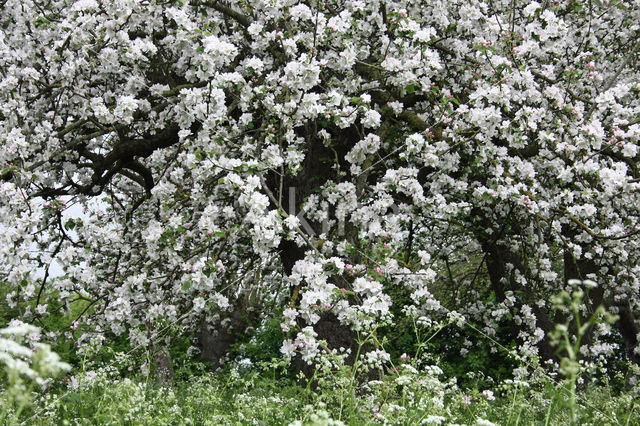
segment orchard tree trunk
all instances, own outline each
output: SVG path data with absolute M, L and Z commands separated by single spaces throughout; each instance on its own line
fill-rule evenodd
M 608 310 L 617 312 L 618 317 L 617 321 L 613 324 L 620 334 L 623 340 L 627 357 L 632 362 L 640 365 L 640 358 L 635 351 L 638 346 L 638 336 L 640 332 L 637 322 L 637 313 L 633 312 L 626 298 L 620 301 L 612 300 L 604 297 L 604 290 L 601 282 L 597 287 L 588 290 L 587 295 L 587 302 L 589 307 L 584 318 L 580 318 L 583 324 L 588 318 L 588 317 L 598 306 L 602 305 Z M 565 251 L 564 259 L 565 283 L 570 279 L 577 279 L 582 280 L 586 279 L 589 274 L 597 273 L 599 269 L 598 265 L 592 260 L 583 258 L 577 260 L 567 251 Z M 583 338 L 584 345 L 592 344 L 593 339 L 593 329 L 590 329 Z M 583 247 L 583 252 L 589 248 Z
M 168 344 L 162 346 L 153 348 L 153 358 L 152 375 L 157 383 L 162 385 L 170 383 L 173 379 L 174 373 L 171 357 Z
M 150 374 L 158 384 L 166 384 L 173 380 L 173 367 L 170 352 L 170 346 L 169 342 L 164 340 L 160 341 L 157 338 L 156 332 L 148 320 L 145 325 L 147 331 L 147 335 L 151 343 L 149 350 L 150 360 Z
M 222 318 L 215 326 L 213 330 L 205 325 L 201 326 L 198 333 L 198 338 L 202 360 L 213 364 L 216 369 L 223 364 L 225 357 L 233 345 L 238 342 L 241 337 L 245 336 L 247 328 L 254 324 L 260 311 L 257 301 L 249 294 L 245 293 L 237 299 L 232 312 L 227 316 Z
M 511 264 L 522 272 L 524 268 L 516 254 L 512 253 L 507 249 L 499 246 L 494 241 L 484 241 L 481 246 L 486 255 L 486 259 L 487 269 L 492 289 L 496 295 L 497 299 L 502 303 L 506 298 L 506 290 L 523 292 L 527 299 L 534 297 L 530 290 L 516 283 L 512 273 L 507 272 L 507 264 Z M 543 361 L 547 360 L 558 361 L 558 358 L 550 342 L 549 333 L 554 329 L 554 325 L 549 319 L 545 312 L 539 308 L 535 301 L 531 300 L 530 306 L 536 317 L 536 325 L 542 329 L 544 333 L 544 337 L 537 343 L 539 354 Z M 521 332 L 526 330 L 521 324 L 517 324 L 514 320 L 510 320 L 509 325 L 511 329 L 513 337 L 518 340 L 522 341 L 519 337 Z M 519 312 L 524 304 L 522 298 L 516 298 L 515 307 Z
M 640 333 L 637 323 L 636 317 L 629 307 L 628 303 L 624 304 L 618 305 L 618 315 L 619 317 L 615 324 L 615 325 L 622 336 L 624 341 L 628 359 L 634 363 L 640 366 L 640 358 L 635 351 L 638 346 L 638 336 Z

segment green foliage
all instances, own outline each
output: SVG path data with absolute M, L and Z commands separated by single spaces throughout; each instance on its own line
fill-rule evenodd
M 430 344 L 428 352 L 440 355 L 440 365 L 447 377 L 457 377 L 459 386 L 466 387 L 486 387 L 495 382 L 499 382 L 510 378 L 514 369 L 518 366 L 517 362 L 504 351 L 496 350 L 492 346 L 491 342 L 482 336 L 466 333 L 458 329 L 446 329 Z M 471 346 L 472 350 L 468 350 L 464 344 L 466 338 L 472 342 Z
M 629 379 L 623 367 L 608 370 L 594 363 L 580 362 L 578 355 L 581 335 L 604 316 L 600 309 L 587 318 L 581 318 L 577 307 L 583 294 L 579 290 L 555 298 L 556 307 L 573 313 L 553 336 L 563 360 L 560 376 L 530 365 L 511 356 L 513 347 L 491 352 L 493 342 L 471 323 L 463 323 L 454 315 L 435 321 L 426 321 L 408 311 L 394 311 L 394 321 L 359 337 L 357 352 L 325 350 L 309 377 L 301 374 L 295 378 L 293 364 L 279 357 L 279 346 L 283 337 L 278 313 L 253 325 L 234 349 L 224 369 L 213 373 L 209 367 L 187 355 L 195 337 L 176 325 L 163 328 L 163 338 L 168 338 L 175 380 L 165 385 L 158 384 L 139 367 L 150 361 L 145 348 L 131 348 L 125 337 L 113 338 L 105 346 L 99 341 L 79 352 L 73 342 L 83 330 L 69 330 L 58 346 L 65 360 L 71 360 L 75 367 L 65 378 L 47 382 L 47 388 L 35 387 L 6 374 L 2 380 L 2 411 L 7 424 L 195 424 L 201 425 L 274 424 L 306 425 L 433 424 L 640 424 L 636 389 L 627 387 Z M 45 326 L 65 329 L 87 305 L 81 301 L 66 310 L 50 304 L 49 309 L 58 314 L 47 316 Z M 361 349 L 365 347 L 383 349 L 391 355 L 390 360 L 373 360 Z M 465 339 L 471 340 L 473 350 L 461 357 Z M 14 310 L 3 308 L 4 324 L 15 314 Z M 410 297 L 397 286 L 395 297 Z
M 316 384 L 315 388 L 287 377 L 278 377 L 272 372 L 287 367 L 281 362 L 248 371 L 236 363 L 229 364 L 224 370 L 214 373 L 203 372 L 165 387 L 160 386 L 139 374 L 124 379 L 117 368 L 106 367 L 79 373 L 68 381 L 68 387 L 58 386 L 39 396 L 32 407 L 22 413 L 19 420 L 26 423 L 51 424 L 162 424 L 235 425 L 241 424 L 340 425 L 405 424 L 570 424 L 573 415 L 566 405 L 567 388 L 543 375 L 531 375 L 525 380 L 507 380 L 495 384 L 491 389 L 459 387 L 455 379 L 447 379 L 439 367 L 410 359 L 394 363 L 395 367 L 381 370 L 366 363 L 364 357 L 358 369 L 345 363 L 345 354 L 335 352 L 323 357 L 311 380 Z M 630 392 L 615 394 L 607 387 L 585 384 L 577 398 L 576 422 L 580 424 L 639 424 L 638 402 Z
M 237 352 L 239 356 L 246 357 L 259 364 L 268 361 L 279 356 L 280 352 L 281 342 L 286 338 L 280 326 L 281 322 L 280 315 L 266 318 L 263 323 L 252 329 L 248 334 L 248 340 L 245 336 L 244 342 L 237 346 Z
M 554 309 L 561 310 L 567 307 L 572 316 L 563 323 L 556 324 L 556 329 L 551 335 L 552 341 L 562 355 L 559 372 L 565 377 L 564 384 L 568 398 L 566 404 L 570 411 L 570 419 L 572 424 L 578 423 L 576 398 L 577 384 L 579 377 L 585 373 L 585 366 L 579 362 L 579 357 L 582 340 L 590 328 L 599 322 L 604 321 L 607 325 L 615 322 L 616 318 L 606 312 L 602 305 L 598 306 L 593 313 L 586 318 L 582 318 L 583 314 L 580 309 L 584 302 L 585 291 L 579 287 L 582 283 L 588 288 L 595 287 L 596 283 L 588 280 L 582 282 L 578 280 L 569 280 L 569 284 L 573 286 L 571 294 L 564 291 L 554 298 Z M 570 332 L 574 329 L 575 333 Z
M 70 369 L 69 365 L 61 361 L 58 355 L 50 350 L 50 346 L 40 342 L 40 330 L 32 325 L 16 322 L 8 327 L 0 329 L 0 366 L 5 367 L 0 373 L 0 388 L 2 392 L 0 399 L 0 424 L 13 424 L 32 403 L 33 395 L 32 390 L 38 386 L 45 388 L 50 383 L 51 379 L 62 371 Z

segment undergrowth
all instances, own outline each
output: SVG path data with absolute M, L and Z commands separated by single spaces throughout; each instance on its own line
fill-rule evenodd
M 3 424 L 48 424 L 250 425 L 367 425 L 371 424 L 562 425 L 572 424 L 631 425 L 640 424 L 635 378 L 639 374 L 637 366 L 627 363 L 625 367 L 613 369 L 597 360 L 586 361 L 579 356 L 581 339 L 588 328 L 596 323 L 611 323 L 616 319 L 599 308 L 583 323 L 569 319 L 559 324 L 551 337 L 558 349 L 559 365 L 541 365 L 535 357 L 525 357 L 493 340 L 498 345 L 511 373 L 493 376 L 478 368 L 459 376 L 449 373 L 455 370 L 455 360 L 437 352 L 436 340 L 457 330 L 492 340 L 473 324 L 453 312 L 440 322 L 425 321 L 408 315 L 407 328 L 414 332 L 413 351 L 399 355 L 386 350 L 391 343 L 374 328 L 358 335 L 356 349 L 330 350 L 326 345 L 304 374 L 293 360 L 280 357 L 266 358 L 267 347 L 261 355 L 258 349 L 261 339 L 254 339 L 245 348 L 244 356 L 233 358 L 217 371 L 187 356 L 173 356 L 174 372 L 172 381 L 162 384 L 154 377 L 151 358 L 138 348 L 101 345 L 79 352 L 72 369 L 39 341 L 41 337 L 37 328 L 17 323 L 0 331 L 3 336 L 0 360 L 5 367 L 0 380 L 0 411 Z M 558 309 L 565 305 L 577 315 L 584 293 L 578 290 L 558 295 L 554 301 Z M 271 336 L 273 327 L 267 328 L 262 335 Z

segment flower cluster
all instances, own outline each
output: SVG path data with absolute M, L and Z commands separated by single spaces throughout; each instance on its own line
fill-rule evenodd
M 259 311 L 265 298 L 278 304 L 283 330 L 293 333 L 282 348 L 287 357 L 298 351 L 309 362 L 317 352 L 313 328 L 324 318 L 333 317 L 350 333 L 370 330 L 405 311 L 428 322 L 442 320 L 453 306 L 461 314 L 448 319 L 462 324 L 467 319 L 485 323 L 491 337 L 505 324 L 526 354 L 554 357 L 547 334 L 554 315 L 547 301 L 573 278 L 591 278 L 602 286 L 583 309 L 600 302 L 620 313 L 618 346 L 636 358 L 635 319 L 640 311 L 640 186 L 637 159 L 640 136 L 640 78 L 636 61 L 640 7 L 636 4 L 531 3 L 518 8 L 509 0 L 453 2 L 351 1 L 341 5 L 285 0 L 232 2 L 224 7 L 216 2 L 50 1 L 44 10 L 33 1 L 6 0 L 1 12 L 0 164 L 4 164 L 0 189 L 0 278 L 11 286 L 8 303 L 25 307 L 25 319 L 46 315 L 46 293 L 67 307 L 78 298 L 91 302 L 72 330 L 87 330 L 83 342 L 102 334 L 128 335 L 134 345 L 153 345 L 161 328 L 177 323 L 186 328 L 222 329 L 250 307 Z M 584 354 L 604 352 L 604 330 L 592 329 Z M 73 213 L 75 203 L 88 207 L 84 214 Z

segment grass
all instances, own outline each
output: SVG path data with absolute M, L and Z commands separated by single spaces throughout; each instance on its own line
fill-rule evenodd
M 19 418 L 9 416 L 10 423 L 53 425 L 65 424 L 224 425 L 269 425 L 292 424 L 298 425 L 439 424 L 561 425 L 569 424 L 640 425 L 638 405 L 631 390 L 616 392 L 606 383 L 578 383 L 579 390 L 573 407 L 570 392 L 562 381 L 554 382 L 543 376 L 504 381 L 489 389 L 459 388 L 455 379 L 444 378 L 439 367 L 423 365 L 419 370 L 410 363 L 398 365 L 396 371 L 373 380 L 353 379 L 338 357 L 317 370 L 313 389 L 302 379 L 283 374 L 282 363 L 248 369 L 233 363 L 217 373 L 200 373 L 162 387 L 139 373 L 126 378 L 114 367 L 105 367 L 87 371 L 59 380 L 46 392 L 39 392 Z
M 442 338 L 450 342 L 449 326 L 459 322 L 453 315 L 446 322 L 423 325 L 416 321 L 410 329 L 415 335 L 414 352 L 376 361 L 358 351 L 353 364 L 347 364 L 347 352 L 325 350 L 317 359 L 311 379 L 295 371 L 294 363 L 283 359 L 264 360 L 277 349 L 268 350 L 269 332 L 248 346 L 243 359 L 228 363 L 218 372 L 186 355 L 172 354 L 175 374 L 172 382 L 161 386 L 151 375 L 145 375 L 150 358 L 143 348 L 131 348 L 114 340 L 93 350 L 78 352 L 74 347 L 58 346 L 64 350 L 63 359 L 74 362 L 73 370 L 40 386 L 6 364 L 6 375 L 0 371 L 0 424 L 71 425 L 98 424 L 121 425 L 310 425 L 314 426 L 394 424 L 405 425 L 431 424 L 502 425 L 639 425 L 640 413 L 634 377 L 640 376 L 637 366 L 581 361 L 578 356 L 582 336 L 586 328 L 597 322 L 611 323 L 614 319 L 599 309 L 583 324 L 577 322 L 575 336 L 570 322 L 559 324 L 552 337 L 563 356 L 556 369 L 542 369 L 535 359 L 519 357 L 513 350 L 493 341 L 510 361 L 501 368 L 488 368 L 485 348 L 480 347 L 457 362 L 439 353 L 433 339 Z M 578 309 L 583 293 L 560 294 L 553 302 L 557 305 Z M 367 345 L 382 349 L 387 343 L 374 331 L 358 339 L 360 350 Z M 482 331 L 470 323 L 459 323 L 466 330 L 482 336 Z M 32 368 L 43 367 L 42 379 L 47 375 L 44 366 L 34 363 Z

